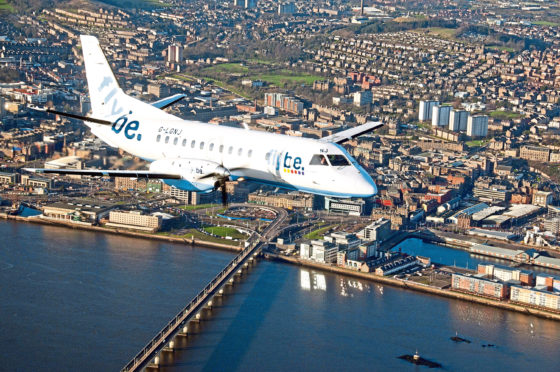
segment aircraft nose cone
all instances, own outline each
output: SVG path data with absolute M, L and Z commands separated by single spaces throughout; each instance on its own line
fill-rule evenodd
M 373 180 L 369 177 L 364 177 L 360 183 L 359 187 L 359 193 L 367 197 L 373 196 L 377 194 L 377 188 Z

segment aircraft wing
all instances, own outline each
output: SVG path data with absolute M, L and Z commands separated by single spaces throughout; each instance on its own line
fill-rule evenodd
M 152 103 L 150 104 L 153 106 L 160 109 L 164 109 L 172 105 L 185 98 L 187 96 L 184 94 L 175 94 L 175 95 L 168 97 L 162 99 Z
M 43 174 L 77 175 L 115 177 L 139 178 L 158 179 L 182 179 L 179 174 L 166 173 L 143 170 L 108 170 L 86 169 L 55 169 L 33 168 L 24 168 L 24 170 L 29 172 Z
M 321 141 L 341 144 L 347 141 L 364 134 L 379 128 L 384 125 L 382 122 L 372 122 L 374 121 L 345 130 L 336 133 L 330 136 L 325 137 L 321 138 Z

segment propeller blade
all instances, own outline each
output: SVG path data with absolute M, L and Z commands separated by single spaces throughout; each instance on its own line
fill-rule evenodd
M 226 189 L 226 184 L 227 183 L 223 182 L 220 188 L 221 188 L 222 204 L 225 207 L 227 207 L 228 203 L 228 195 Z

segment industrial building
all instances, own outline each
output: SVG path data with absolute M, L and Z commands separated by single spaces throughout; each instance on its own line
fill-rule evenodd
M 414 266 L 418 264 L 416 257 L 412 256 L 407 256 L 409 257 L 400 258 L 391 261 L 376 268 L 375 273 L 376 275 L 385 276 L 393 274 L 401 271 L 407 268 Z
M 45 205 L 42 209 L 43 218 L 52 219 L 67 222 L 93 224 L 97 223 L 100 219 L 106 217 L 114 206 L 104 205 L 88 204 L 84 202 L 76 201 L 70 202 L 59 202 L 47 205 Z

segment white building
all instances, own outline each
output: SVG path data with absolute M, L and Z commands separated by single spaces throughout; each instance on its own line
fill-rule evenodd
M 473 137 L 486 137 L 488 133 L 488 116 L 484 115 L 476 115 L 474 116 L 469 116 L 467 122 L 467 135 Z
M 183 47 L 180 45 L 174 44 L 168 46 L 167 55 L 167 61 L 173 63 L 181 63 L 183 60 Z
M 448 129 L 454 132 L 462 131 L 466 131 L 467 129 L 468 112 L 464 110 L 451 110 L 449 120 L 449 124 Z
M 354 105 L 358 107 L 364 106 L 368 104 L 371 104 L 373 98 L 372 93 L 372 92 L 368 90 L 369 91 L 362 91 L 354 93 Z
M 445 106 L 437 105 L 432 108 L 432 127 L 446 127 L 449 125 L 449 121 L 451 109 L 453 107 L 449 106 Z
M 432 116 L 432 111 L 434 106 L 439 105 L 439 101 L 420 101 L 419 110 L 419 121 L 424 121 L 431 120 Z

